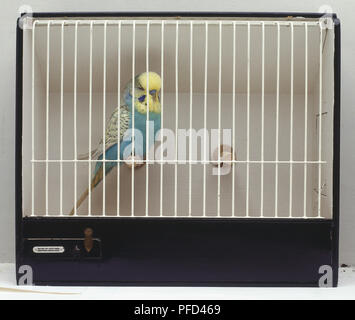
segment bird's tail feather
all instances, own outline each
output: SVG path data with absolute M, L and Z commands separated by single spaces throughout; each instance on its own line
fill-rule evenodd
M 101 167 L 97 172 L 91 182 L 90 189 L 91 190 L 93 190 L 100 182 L 103 178 L 103 168 Z M 89 188 L 86 189 L 86 190 L 81 196 L 78 200 L 76 204 L 76 208 L 77 210 L 87 197 L 89 193 Z M 75 211 L 75 207 L 74 206 L 70 213 L 70 215 L 73 215 Z
M 78 155 L 78 160 L 88 160 L 89 158 L 90 153 L 89 152 L 87 153 Z M 92 151 L 91 152 L 91 158 L 93 158 L 97 150 L 96 149 Z

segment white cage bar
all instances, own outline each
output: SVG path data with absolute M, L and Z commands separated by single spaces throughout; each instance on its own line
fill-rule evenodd
M 49 157 L 48 159 L 49 139 L 49 79 L 50 73 L 49 69 L 50 49 L 50 31 L 51 23 L 49 22 L 47 26 L 47 56 L 46 63 L 47 61 L 46 84 L 46 173 L 45 178 L 46 176 L 46 181 L 45 196 L 46 194 L 45 205 L 46 209 L 45 210 L 45 214 L 47 217 L 48 213 L 48 173 L 49 169 L 48 164 Z M 34 190 L 32 190 L 32 193 L 34 193 Z
M 261 69 L 262 76 L 261 74 L 262 79 L 261 96 L 262 94 L 261 101 L 261 162 L 260 183 L 260 217 L 263 218 L 264 214 L 264 196 L 263 198 L 264 190 L 264 124 L 265 118 L 264 120 L 265 114 L 265 23 L 263 23 L 262 26 L 262 64 Z M 233 70 L 235 73 L 234 68 L 233 66 Z M 233 133 L 234 137 L 235 133 Z M 234 147 L 235 149 L 235 145 L 234 143 Z M 233 178 L 233 182 L 234 184 L 234 180 Z M 235 115 L 233 118 L 234 119 Z M 234 129 L 234 124 L 233 127 Z
M 161 78 L 162 82 L 161 87 L 161 107 L 162 105 L 161 112 L 161 127 L 163 131 L 164 129 L 164 78 L 164 29 L 164 21 L 162 21 L 161 28 L 161 62 L 160 67 L 161 65 Z M 163 162 L 161 162 L 160 165 L 160 217 L 164 216 L 163 215 L 163 181 L 164 181 L 163 177 L 164 171 Z M 163 159 L 163 148 L 161 148 L 161 159 Z
M 174 169 L 175 175 L 175 184 L 174 191 L 175 189 L 174 206 L 174 216 L 177 216 L 177 192 L 178 194 L 177 186 L 178 180 L 177 169 L 178 161 L 177 163 L 178 155 L 178 136 L 176 133 L 178 132 L 179 120 L 179 102 L 178 98 L 179 88 L 178 64 L 179 58 L 178 60 L 179 52 L 178 53 L 179 45 L 179 23 L 180 22 L 176 21 L 176 32 L 175 39 L 176 37 L 175 52 L 175 104 L 176 108 L 175 123 L 175 160 L 176 160 Z
M 146 160 L 148 160 L 146 164 L 146 193 L 145 197 L 146 201 L 145 215 L 148 216 L 149 210 L 149 152 L 147 152 L 146 155 Z M 150 30 L 149 25 L 150 27 L 149 20 L 147 24 L 146 45 L 146 72 L 149 73 L 149 34 Z M 150 127 L 148 124 L 146 127 L 146 147 L 148 151 L 149 149 L 149 139 Z M 150 102 L 148 98 L 147 103 L 147 122 L 149 125 L 149 104 Z M 147 77 L 147 81 L 146 85 L 148 89 L 149 87 L 149 77 Z
M 205 25 L 205 55 L 204 76 L 204 128 L 207 128 L 207 96 L 208 86 L 207 88 L 208 82 L 208 22 L 206 22 Z M 206 217 L 206 163 L 208 158 L 207 143 L 207 132 L 205 129 L 204 142 L 204 157 L 203 170 L 204 168 L 203 175 L 203 216 Z
M 74 61 L 74 159 L 78 159 L 77 146 L 77 59 L 77 54 L 78 46 L 77 48 L 78 38 L 78 25 L 76 22 L 75 26 L 74 47 L 75 52 L 74 53 L 75 56 Z M 74 165 L 74 201 L 76 204 L 77 200 L 77 162 L 75 162 Z M 78 215 L 77 214 L 77 209 L 78 208 L 74 207 L 74 216 Z
M 334 32 L 330 25 L 325 31 L 317 19 L 277 19 L 139 19 L 36 19 L 24 33 L 23 212 L 25 216 L 67 216 L 72 208 L 76 217 L 99 217 L 271 218 L 316 219 L 332 218 L 332 164 L 333 100 L 328 98 L 333 89 Z M 145 132 L 147 150 L 144 170 L 136 168 L 136 158 L 108 160 L 103 152 L 102 161 L 92 157 L 92 152 L 102 138 L 104 151 L 107 120 L 124 98 L 122 89 L 130 80 L 134 97 L 134 78 L 138 73 L 154 71 L 161 75 L 161 126 L 164 138 L 168 141 L 170 131 L 173 135 L 173 151 L 163 149 L 165 140 L 151 145 L 151 132 L 148 125 Z M 117 162 L 117 168 L 105 176 L 105 165 L 102 182 L 91 191 L 92 174 L 97 162 Z M 87 187 L 89 195 L 78 209 L 75 204 Z M 117 126 L 120 133 L 121 113 L 119 107 Z M 223 153 L 225 145 L 231 149 L 229 157 Z M 132 149 L 135 150 L 135 129 L 132 133 Z M 135 128 L 135 111 L 133 107 L 132 128 Z M 88 159 L 82 161 L 80 154 L 88 153 Z M 151 113 L 147 111 L 145 120 L 149 123 Z M 186 150 L 186 158 L 181 157 L 181 150 Z M 186 129 L 185 138 L 178 133 Z M 229 133 L 231 140 L 226 143 L 225 138 Z M 118 138 L 118 151 L 122 141 Z M 198 153 L 199 136 L 201 147 Z M 219 134 L 215 140 L 213 132 Z
M 281 46 L 280 37 L 280 23 L 277 23 L 277 72 L 276 95 L 276 126 L 275 124 L 276 129 L 275 138 L 276 136 L 275 149 L 275 215 L 274 215 L 276 219 L 278 216 L 278 196 L 279 188 L 278 190 L 279 176 L 279 111 L 280 105 L 279 107 L 280 101 L 280 44 Z
M 132 76 L 131 74 L 132 82 L 132 97 L 136 96 L 135 95 L 135 86 L 134 82 L 135 74 L 135 61 L 136 31 L 136 23 L 134 20 L 132 25 L 133 29 L 132 36 L 133 41 L 132 46 Z M 131 216 L 134 216 L 135 194 L 135 159 L 133 156 L 132 160 L 131 181 Z M 135 147 L 135 108 L 132 108 L 132 130 L 133 128 L 132 135 L 132 149 L 134 153 Z
M 119 21 L 118 28 L 118 36 L 117 57 L 117 104 L 118 106 L 121 102 L 121 92 L 120 94 L 121 84 L 120 76 L 121 68 L 121 61 L 120 57 L 121 45 L 121 24 Z M 116 215 L 119 216 L 120 208 L 120 166 L 118 166 L 117 169 L 117 208 Z M 121 128 L 120 120 L 121 116 L 120 107 L 118 110 L 117 129 L 117 131 L 120 132 Z M 120 137 L 121 136 L 117 135 L 117 140 L 118 150 L 120 150 Z
M 306 22 L 305 24 L 305 62 L 305 91 L 304 89 L 305 95 L 305 99 L 304 103 L 305 107 L 304 118 L 304 125 L 305 123 L 304 130 L 304 187 L 303 185 L 304 191 L 304 213 L 303 217 L 306 218 L 307 216 L 307 164 L 306 162 L 308 158 L 307 155 L 308 129 L 307 131 L 308 115 L 308 26 Z
M 106 75 L 107 71 L 106 68 L 107 62 L 106 64 L 107 58 L 107 23 L 105 20 L 104 25 L 104 32 L 103 39 L 104 37 L 103 50 L 103 104 L 103 108 L 102 127 L 102 134 L 103 148 L 102 158 L 105 163 L 106 160 L 106 151 L 105 153 L 106 147 Z M 103 188 L 102 205 L 102 211 L 104 215 L 106 211 L 107 210 L 105 210 L 106 198 L 106 167 L 107 166 L 103 165 L 103 179 L 102 184 Z M 132 175 L 132 176 L 134 180 L 134 176 Z

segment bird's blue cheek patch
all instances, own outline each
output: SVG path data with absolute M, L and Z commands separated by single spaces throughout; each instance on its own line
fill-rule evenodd
M 140 103 L 144 102 L 146 96 L 144 95 L 143 95 L 138 98 L 139 102 L 142 102 Z

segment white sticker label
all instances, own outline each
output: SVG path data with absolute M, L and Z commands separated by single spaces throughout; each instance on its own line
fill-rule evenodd
M 65 252 L 65 248 L 62 246 L 37 246 L 33 247 L 33 252 L 37 254 L 60 254 Z

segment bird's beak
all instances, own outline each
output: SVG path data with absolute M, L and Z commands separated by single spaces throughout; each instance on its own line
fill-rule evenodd
M 159 100 L 158 91 L 155 93 L 155 100 L 158 101 Z

